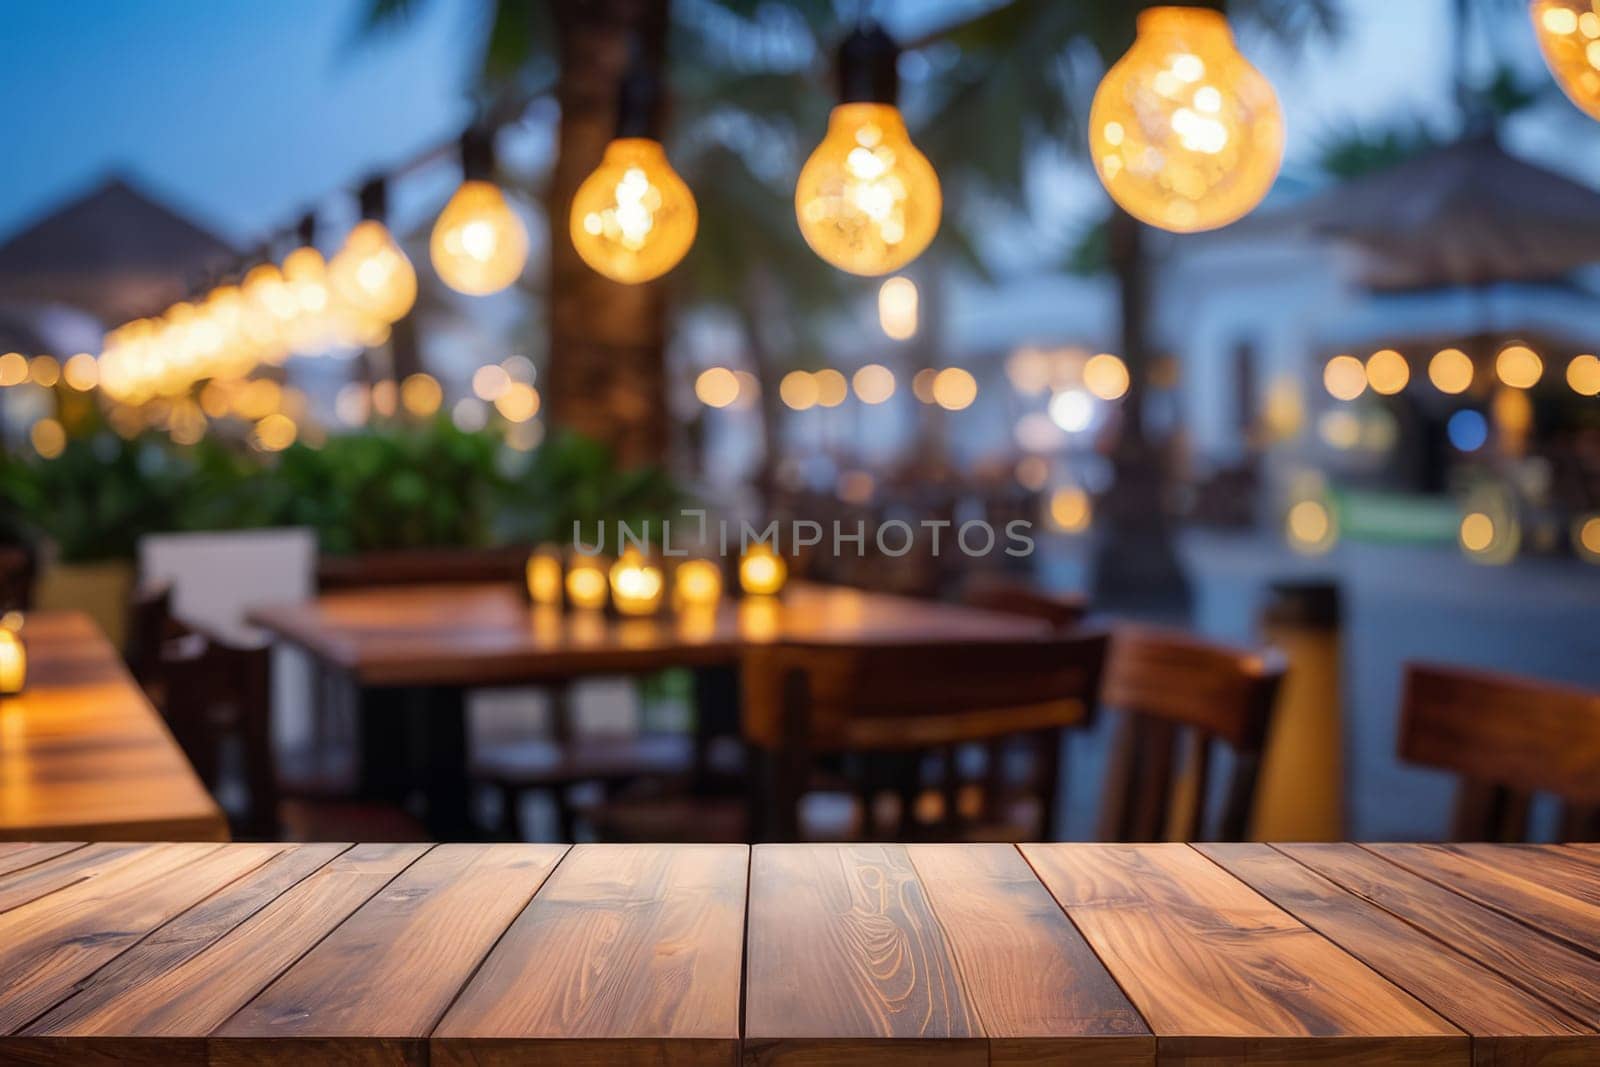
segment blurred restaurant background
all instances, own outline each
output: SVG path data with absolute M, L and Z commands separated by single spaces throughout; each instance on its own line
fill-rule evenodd
M 1592 786 L 1534 804 L 1527 834 L 1576 836 L 1561 801 L 1592 803 L 1600 762 L 1600 12 L 1583 0 L 1238 0 L 1174 31 L 1186 50 L 1150 75 L 1174 142 L 1135 144 L 1143 97 L 1096 98 L 1163 27 L 1110 0 L 574 0 L 286 0 L 266 4 L 5 5 L 0 26 L 14 56 L 0 187 L 0 588 L 38 673 L 33 617 L 83 611 L 122 656 L 239 836 L 511 835 L 545 839 L 722 835 L 704 802 L 753 770 L 718 680 L 696 663 L 429 687 L 465 690 L 457 822 L 400 787 L 377 797 L 352 785 L 349 762 L 378 722 L 325 654 L 255 613 L 272 605 L 323 603 L 354 648 L 369 629 L 413 624 L 418 659 L 427 657 L 422 614 L 457 640 L 480 623 L 465 602 L 405 600 L 395 589 L 489 588 L 522 598 L 531 554 L 609 521 L 638 525 L 696 512 L 756 529 L 801 520 L 865 533 L 840 552 L 780 546 L 789 576 L 780 611 L 813 613 L 811 639 L 931 604 L 1111 635 L 1112 653 L 1082 702 L 1101 710 L 1022 757 L 1003 735 L 964 735 L 884 762 L 833 751 L 796 791 L 822 837 L 867 831 L 877 783 L 935 838 L 1012 767 L 1031 760 L 1036 837 L 1191 835 L 1181 817 L 1119 832 L 1105 797 L 1143 776 L 1206 797 L 1235 787 L 1162 734 L 1156 761 L 1133 759 L 1128 721 L 1160 721 L 1158 684 L 1225 701 L 1233 683 L 1181 672 L 1204 647 L 1270 688 L 1239 693 L 1262 753 L 1218 727 L 1221 767 L 1253 766 L 1241 798 L 1204 836 L 1433 840 L 1461 825 L 1457 774 L 1408 743 L 1417 662 L 1517 677 L 1574 702 L 1588 726 L 1546 737 Z M 805 190 L 839 132 L 841 167 L 895 167 L 896 231 L 849 248 Z M 1032 553 L 886 549 L 885 523 L 1031 523 Z M 42 682 L 0 701 L 0 812 L 34 785 L 27 715 Z M 1181 211 L 1125 178 L 1155 158 L 1226 154 L 1234 170 L 1162 178 L 1190 200 Z M 736 567 L 718 580 L 742 642 L 760 639 Z M 904 116 L 845 131 L 837 104 Z M 340 805 L 342 822 L 320 823 L 289 795 Z M 555 632 L 578 644 L 570 592 Z

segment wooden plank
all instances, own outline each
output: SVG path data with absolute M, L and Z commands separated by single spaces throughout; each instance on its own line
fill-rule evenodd
M 736 1064 L 739 1056 L 739 1022 L 748 848 L 740 845 L 577 845 L 508 930 L 434 1032 L 431 1044 L 433 1064 L 509 1065 L 547 1056 L 569 1062 L 666 1065 Z
M 1197 1063 L 1239 1057 L 1270 1062 L 1295 1062 L 1336 1058 L 1342 1063 L 1460 1063 L 1468 1055 L 1468 1038 L 1422 1004 L 1185 845 L 1136 846 L 1088 845 L 1024 845 L 1023 853 L 1157 1035 L 1161 1062 Z
M 95 876 L 124 862 L 132 855 L 143 850 L 143 846 L 132 844 L 113 844 L 99 843 L 76 849 L 44 862 L 15 872 L 0 880 L 0 912 L 4 912 Z
M 19 842 L 0 842 L 0 876 L 4 876 L 82 847 L 83 842 L 53 842 L 41 843 Z
M 565 846 L 442 844 L 431 849 L 356 911 L 292 967 L 215 1031 L 210 1053 L 228 1062 L 253 1062 L 294 1038 L 298 1055 L 340 1058 L 351 1063 L 426 1062 L 426 1039 L 483 959 L 565 853 Z
M 1473 1036 L 1474 1057 L 1481 1062 L 1578 1063 L 1600 1061 L 1600 1037 L 1596 1031 L 1445 943 L 1350 893 L 1265 844 L 1210 844 L 1193 846 L 1254 889 Z
M 138 1005 L 159 989 L 171 987 L 172 974 L 215 947 L 217 942 L 351 847 L 343 844 L 313 844 L 286 847 L 280 854 L 167 923 L 80 984 L 73 995 L 24 1029 L 25 1035 L 118 1033 L 104 1022 L 115 1017 L 127 1023 L 122 1033 L 140 1035 Z
M 256 911 L 214 941 L 177 954 L 158 952 L 132 960 L 148 942 L 120 958 L 81 990 L 0 1050 L 49 1053 L 65 1058 L 95 1055 L 153 1061 L 162 1056 L 199 1063 L 209 1058 L 209 1034 L 254 997 L 418 857 L 428 845 L 358 845 L 333 859 L 327 853 L 345 846 L 307 846 L 288 855 L 324 861 L 309 875 L 285 887 Z M 208 919 L 198 918 L 193 928 L 171 931 L 179 945 L 188 945 Z
M 907 851 L 954 956 L 962 988 L 989 1042 L 991 1064 L 1045 1063 L 1084 1058 L 1101 1065 L 1153 1063 L 1156 1041 L 1130 1002 L 1013 845 L 909 845 Z
M 752 1064 L 873 1063 L 987 1064 L 987 1052 L 980 1021 L 963 994 L 956 959 L 903 845 L 758 845 L 752 851 L 747 930 L 745 1060 Z
M 0 914 L 0 973 L 7 978 L 6 995 L 0 999 L 0 1034 L 12 1033 L 69 995 L 79 982 L 152 931 L 274 856 L 282 845 L 241 845 L 228 848 L 207 844 L 167 844 L 139 849 L 102 873 Z
M 1276 846 L 1283 852 L 1332 881 L 1456 948 L 1517 984 L 1561 1008 L 1586 1026 L 1595 1027 L 1600 1020 L 1600 961 L 1535 932 L 1531 928 L 1405 870 L 1354 844 Z
M 1550 846 L 1509 846 L 1400 844 L 1367 845 L 1368 850 L 1420 876 L 1565 941 L 1581 951 L 1600 955 L 1600 872 L 1587 871 Z
M 226 819 L 192 769 L 167 727 L 123 666 L 121 658 L 87 616 L 73 612 L 30 612 L 22 632 L 29 651 L 28 689 L 4 703 L 5 742 L 0 745 L 0 840 L 222 841 L 228 839 Z

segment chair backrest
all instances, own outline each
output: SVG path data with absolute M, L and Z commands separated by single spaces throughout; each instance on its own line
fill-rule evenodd
M 277 835 L 278 787 L 271 733 L 271 650 L 233 646 L 205 633 L 193 632 L 165 644 L 159 666 L 166 698 L 162 713 L 200 778 L 215 795 L 220 790 L 228 750 L 237 752 L 238 766 L 247 795 L 247 803 L 230 811 L 230 822 L 239 836 L 271 839 Z
M 1113 841 L 1198 840 L 1211 835 L 1224 840 L 1244 839 L 1254 798 L 1261 755 L 1285 667 L 1282 656 L 1274 650 L 1245 650 L 1205 641 L 1180 632 L 1129 626 L 1114 631 L 1100 702 L 1122 714 L 1109 765 L 1099 827 L 1100 838 Z M 1208 819 L 1207 803 L 1215 744 L 1231 749 L 1232 769 L 1219 813 Z
M 1528 804 L 1536 793 L 1549 793 L 1562 801 L 1561 837 L 1569 841 L 1600 837 L 1600 693 L 1508 675 L 1429 664 L 1407 664 L 1402 699 L 1399 753 L 1404 760 L 1455 772 L 1460 778 L 1451 834 L 1457 840 L 1521 841 L 1528 837 Z
M 1088 601 L 1081 595 L 1046 592 L 1025 581 L 1011 577 L 982 575 L 971 579 L 963 589 L 963 600 L 967 605 L 981 609 L 1039 619 L 1062 631 L 1070 630 L 1081 624 L 1088 612 Z
M 810 778 L 813 753 L 845 754 L 879 764 L 898 761 L 895 789 L 902 797 L 900 828 L 908 827 L 909 798 L 915 793 L 915 757 L 937 751 L 947 760 L 944 826 L 953 827 L 956 806 L 952 763 L 955 746 L 1024 736 L 1034 741 L 1038 756 L 1035 777 L 1046 829 L 1055 799 L 1060 730 L 1092 718 L 1106 646 L 1104 634 L 1081 633 L 1016 640 L 864 645 L 782 644 L 760 649 L 745 658 L 743 670 L 743 732 L 756 757 L 765 795 L 755 807 L 761 820 L 756 836 L 791 839 L 798 834 L 797 810 Z

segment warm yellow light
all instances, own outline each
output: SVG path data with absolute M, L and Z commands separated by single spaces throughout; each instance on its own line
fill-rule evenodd
M 1092 504 L 1090 496 L 1082 487 L 1068 486 L 1056 490 L 1051 496 L 1049 506 L 1051 522 L 1057 530 L 1067 533 L 1080 533 L 1088 529 L 1092 519 Z
M 1543 363 L 1539 356 L 1530 348 L 1524 345 L 1513 344 L 1501 349 L 1496 360 L 1496 373 L 1505 385 L 1519 389 L 1530 388 L 1537 384 L 1543 373 Z
M 1409 381 L 1410 371 L 1408 363 L 1400 353 L 1392 349 L 1382 349 L 1369 356 L 1364 369 L 1367 381 L 1372 389 L 1380 395 L 1395 395 L 1402 391 Z
M 819 391 L 815 376 L 803 370 L 788 372 L 780 381 L 779 392 L 780 398 L 785 405 L 794 410 L 801 411 L 809 409 L 818 403 Z
M 511 377 L 503 367 L 497 364 L 491 364 L 478 367 L 472 378 L 472 389 L 476 396 L 485 401 L 494 401 L 511 385 Z
M 1566 379 L 1569 386 L 1579 395 L 1588 396 L 1600 395 L 1600 359 L 1592 354 L 1581 354 L 1571 359 L 1566 372 Z
M 938 376 L 939 372 L 933 368 L 922 368 L 913 375 L 912 384 L 912 391 L 917 400 L 925 404 L 931 404 L 935 403 L 934 384 Z
M 739 566 L 739 576 L 740 586 L 744 593 L 754 596 L 770 596 L 780 593 L 787 578 L 788 569 L 785 560 L 774 551 L 771 545 L 764 542 L 753 542 L 745 548 Z
M 1305 412 L 1299 382 L 1292 378 L 1280 378 L 1273 381 L 1267 388 L 1263 410 L 1263 422 L 1268 433 L 1274 440 L 1289 440 L 1301 433 L 1305 420 Z
M 738 399 L 740 388 L 739 380 L 733 371 L 725 367 L 712 367 L 700 373 L 695 382 L 695 392 L 698 399 L 708 406 L 721 409 L 728 406 Z
M 607 602 L 609 585 L 605 564 L 599 557 L 578 555 L 570 563 L 566 571 L 565 584 L 567 600 L 571 606 L 582 609 L 594 610 L 603 608 Z
M 909 277 L 897 276 L 887 279 L 880 287 L 878 297 L 878 310 L 880 325 L 886 336 L 894 340 L 906 340 L 914 336 L 918 328 L 919 306 L 919 294 L 915 284 Z
M 443 391 L 438 381 L 428 374 L 419 372 L 408 376 L 402 383 L 400 389 L 401 406 L 410 414 L 417 417 L 430 417 L 439 410 L 443 399 Z
M 1084 365 L 1083 378 L 1085 387 L 1098 398 L 1108 401 L 1114 401 L 1126 394 L 1130 385 L 1130 377 L 1127 367 L 1119 357 L 1108 353 L 1101 353 L 1090 358 Z
M 384 417 L 394 416 L 396 410 L 398 389 L 393 381 L 385 379 L 377 382 L 371 386 L 369 395 L 370 405 L 370 411 Z
M 1322 554 L 1331 549 L 1337 538 L 1335 523 L 1327 507 L 1319 500 L 1305 499 L 1297 502 L 1288 510 L 1285 522 L 1289 544 L 1297 551 L 1310 555 Z
M 1558 85 L 1574 104 L 1593 118 L 1600 119 L 1600 13 L 1591 0 L 1533 0 L 1530 9 L 1535 33 L 1546 63 Z
M 691 559 L 679 564 L 674 572 L 674 604 L 679 609 L 711 606 L 716 604 L 721 595 L 723 582 L 721 570 L 713 561 L 702 559 Z
M 839 406 L 847 398 L 849 387 L 848 382 L 840 371 L 830 368 L 826 368 L 815 373 L 813 378 L 817 391 L 817 402 L 820 406 L 830 408 Z
M 1021 394 L 1032 396 L 1041 395 L 1050 389 L 1052 382 L 1052 368 L 1049 354 L 1035 347 L 1025 346 L 1014 351 L 1006 360 L 1006 374 L 1014 389 Z
M 1457 395 L 1466 391 L 1471 386 L 1474 375 L 1474 368 L 1471 358 L 1459 349 L 1445 348 L 1436 353 L 1430 361 L 1428 368 L 1429 379 L 1440 392 L 1450 395 Z
M 642 616 L 654 614 L 661 606 L 665 585 L 665 581 L 660 567 L 646 560 L 637 549 L 628 548 L 610 569 L 609 578 L 613 604 L 621 615 Z
M 795 205 L 800 231 L 811 248 L 825 261 L 852 274 L 875 276 L 898 270 L 917 257 L 930 244 L 938 229 L 943 204 L 938 177 L 931 164 L 912 143 L 900 112 L 890 104 L 852 101 L 833 108 L 826 135 L 804 164 L 796 184 Z
M 29 372 L 29 366 L 27 358 L 20 353 L 14 352 L 8 352 L 0 356 L 0 387 L 7 387 L 17 385 L 27 380 Z
M 67 359 L 62 368 L 62 379 L 70 388 L 80 391 L 92 390 L 99 382 L 99 366 L 94 356 L 87 353 L 78 353 Z
M 34 384 L 47 388 L 54 387 L 60 380 L 60 363 L 56 358 L 50 355 L 38 355 L 33 358 L 29 365 L 29 377 Z
M 57 419 L 47 417 L 35 421 L 29 430 L 29 439 L 34 449 L 42 458 L 53 459 L 60 455 L 64 449 L 66 441 L 65 429 Z
M 682 259 L 693 243 L 698 224 L 697 206 L 691 191 L 669 164 L 660 142 L 647 138 L 620 138 L 609 142 L 600 165 L 584 180 L 574 196 L 570 217 L 571 239 L 582 260 L 598 273 L 622 283 L 643 283 L 667 273 Z
M 874 405 L 885 402 L 893 396 L 896 387 L 893 373 L 885 366 L 873 363 L 864 365 L 855 372 L 851 380 L 852 388 L 858 398 L 865 404 Z
M 970 406 L 976 399 L 978 388 L 975 378 L 965 368 L 951 367 L 939 371 L 931 383 L 931 391 L 934 402 L 944 409 L 952 411 L 962 410 Z
M 1323 379 L 1325 387 L 1330 395 L 1339 400 L 1349 401 L 1359 397 L 1365 390 L 1368 384 L 1366 369 L 1360 360 L 1350 355 L 1338 355 L 1330 359 L 1324 368 Z
M 514 423 L 523 423 L 533 418 L 540 410 L 541 400 L 539 393 L 530 385 L 520 382 L 510 382 L 493 402 L 497 411 L 508 421 Z
M 0 696 L 16 695 L 23 691 L 26 681 L 27 665 L 26 648 L 18 632 L 21 625 L 21 615 L 12 611 L 6 615 L 0 628 Z
M 1491 517 L 1483 512 L 1474 512 L 1464 515 L 1460 523 L 1458 535 L 1461 546 L 1469 552 L 1477 553 L 1485 551 L 1492 545 L 1495 537 L 1495 526 Z
M 560 607 L 563 597 L 563 568 L 560 553 L 556 549 L 544 548 L 531 553 L 525 565 L 525 586 L 529 599 L 533 604 L 550 607 Z
M 231 395 L 231 405 L 234 413 L 245 419 L 254 420 L 263 418 L 277 410 L 281 402 L 282 390 L 279 384 L 269 379 L 255 379 L 241 385 Z
M 255 425 L 252 435 L 253 442 L 261 451 L 276 452 L 288 448 L 295 440 L 298 435 L 298 427 L 292 419 L 281 413 L 271 413 L 260 419 Z
M 1218 12 L 1188 7 L 1155 7 L 1140 13 L 1135 44 L 1108 72 L 1094 95 L 1089 118 L 1089 145 L 1096 172 L 1113 199 L 1133 216 L 1151 225 L 1180 233 L 1223 227 L 1251 211 L 1269 191 L 1282 161 L 1284 137 L 1282 114 L 1271 84 L 1238 52 L 1225 17 Z
M 430 257 L 437 275 L 451 288 L 466 295 L 483 296 L 505 289 L 519 278 L 528 258 L 528 237 L 525 227 L 499 188 L 490 181 L 468 180 L 459 187 L 437 219 L 430 238 Z
M 1580 557 L 1591 563 L 1600 563 L 1600 514 L 1591 514 L 1575 518 L 1572 527 L 1572 538 L 1574 547 Z
M 382 222 L 375 219 L 365 219 L 352 228 L 343 247 L 329 264 L 329 275 L 338 294 L 355 311 L 387 324 L 396 322 L 410 311 L 416 300 L 417 282 L 414 268 Z

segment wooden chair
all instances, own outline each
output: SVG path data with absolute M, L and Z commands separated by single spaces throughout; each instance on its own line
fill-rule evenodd
M 33 552 L 28 546 L 20 544 L 0 544 L 0 612 L 14 610 L 26 611 L 31 608 L 34 582 L 36 575 L 36 562 Z
M 1085 633 L 1026 641 L 926 643 L 846 647 L 811 644 L 773 645 L 746 658 L 743 677 L 743 735 L 761 765 L 762 795 L 755 804 L 756 838 L 798 839 L 800 800 L 816 779 L 820 760 L 831 759 L 857 795 L 863 836 L 909 838 L 925 832 L 945 839 L 993 835 L 965 822 L 995 824 L 1005 799 L 989 793 L 972 819 L 960 796 L 962 784 L 952 752 L 959 745 L 1020 736 L 1032 739 L 1039 820 L 1029 833 L 1052 837 L 1058 792 L 1061 731 L 1091 719 L 1106 647 L 1105 635 Z M 917 826 L 916 810 L 924 789 L 922 756 L 938 756 L 942 801 L 935 826 Z M 899 795 L 896 826 L 879 826 L 877 795 L 886 785 Z
M 1281 654 L 1231 648 L 1178 633 L 1143 627 L 1119 627 L 1114 633 L 1101 696 L 1102 705 L 1121 714 L 1109 764 L 1099 829 L 1102 841 L 1204 840 L 1209 830 L 1220 840 L 1244 840 L 1255 795 L 1260 759 L 1285 664 Z M 1219 813 L 1208 820 L 1207 801 L 1215 744 L 1226 746 L 1232 753 L 1231 772 Z
M 161 676 L 167 698 L 162 710 L 173 733 L 201 779 L 226 808 L 236 837 L 263 839 L 334 840 L 411 841 L 428 839 L 421 824 L 396 807 L 359 801 L 287 795 L 279 774 L 271 737 L 270 714 L 271 659 L 269 648 L 239 648 L 196 630 L 165 644 L 161 659 Z M 230 803 L 230 786 L 241 785 L 247 799 Z
M 968 581 L 963 590 L 963 602 L 972 607 L 1042 620 L 1058 631 L 1068 631 L 1080 625 L 1088 613 L 1088 602 L 1082 595 L 1045 592 L 1028 581 L 999 575 L 979 575 Z
M 1398 753 L 1405 761 L 1451 771 L 1460 777 L 1451 830 L 1452 839 L 1513 842 L 1527 840 L 1530 799 L 1537 793 L 1551 794 L 1561 801 L 1559 836 L 1565 840 L 1600 840 L 1600 693 L 1508 675 L 1429 664 L 1408 664 L 1405 672 Z

